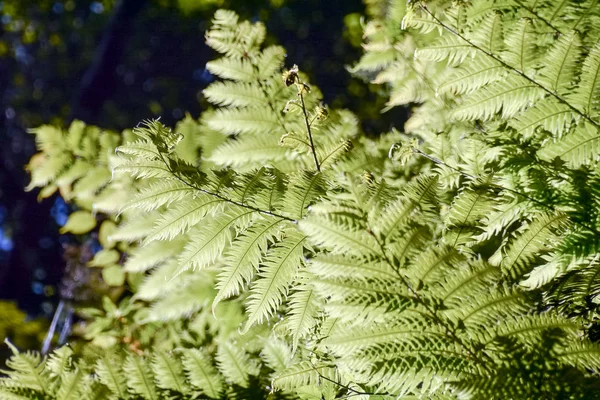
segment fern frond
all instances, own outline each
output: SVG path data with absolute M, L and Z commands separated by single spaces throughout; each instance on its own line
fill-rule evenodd
M 45 370 L 46 361 L 38 354 L 31 352 L 25 353 L 14 353 L 6 362 L 6 366 L 13 370 L 9 374 L 10 379 L 17 383 L 19 388 L 35 390 L 43 395 L 52 393 L 48 374 Z
M 397 276 L 394 270 L 387 263 L 382 261 L 359 258 L 345 255 L 340 255 L 320 254 L 316 257 L 311 259 L 308 268 L 310 272 L 322 278 L 351 277 L 363 277 L 367 279 L 372 278 L 396 278 Z
M 286 209 L 291 211 L 290 213 L 294 218 L 301 219 L 304 217 L 309 206 L 325 193 L 325 181 L 322 174 L 307 171 L 303 171 L 300 175 L 294 176 L 291 180 L 284 198 L 283 203 Z
M 171 240 L 161 241 L 154 241 L 145 246 L 133 249 L 125 262 L 124 267 L 127 272 L 144 272 L 151 269 L 169 259 L 180 253 L 188 241 L 187 237 L 183 235 L 179 235 Z
M 234 141 L 229 141 L 221 145 L 215 149 L 208 160 L 222 167 L 232 167 L 241 172 L 247 171 L 253 168 L 266 165 L 271 166 L 286 160 L 293 160 L 297 158 L 297 154 L 280 145 L 276 138 L 266 135 L 261 137 L 247 136 L 243 136 Z
M 159 399 L 154 380 L 154 376 L 147 361 L 142 357 L 131 354 L 127 356 L 127 357 L 123 366 L 123 372 L 126 373 L 127 378 L 126 380 L 127 386 L 132 393 L 139 395 L 146 399 L 150 400 Z
M 286 326 L 290 332 L 292 337 L 292 352 L 295 352 L 301 339 L 307 336 L 317 323 L 317 317 L 320 311 L 321 304 L 317 301 L 317 297 L 310 282 L 306 282 L 298 285 L 295 290 L 290 296 L 289 302 L 288 319 L 286 322 Z
M 159 182 L 153 183 L 144 188 L 129 202 L 124 206 L 124 210 L 132 208 L 139 209 L 148 212 L 159 208 L 163 206 L 168 206 L 175 202 L 179 202 L 194 192 L 192 188 L 177 180 L 164 180 Z
M 257 375 L 259 368 L 255 361 L 250 359 L 249 355 L 238 346 L 234 345 L 229 342 L 223 342 L 219 344 L 216 356 L 217 365 L 222 374 L 228 382 L 232 382 L 243 387 L 249 387 L 249 375 Z
M 502 78 L 504 74 L 504 68 L 494 59 L 488 57 L 476 56 L 477 61 L 462 66 L 458 69 L 440 85 L 438 89 L 439 93 L 446 93 L 450 92 L 454 94 L 460 94 L 469 93 Z
M 246 82 L 242 83 L 226 81 L 224 82 L 214 82 L 202 91 L 208 101 L 218 106 L 235 107 L 260 107 L 266 105 L 266 100 L 262 90 L 254 84 Z
M 558 213 L 554 215 L 548 214 L 542 214 L 529 224 L 525 225 L 519 229 L 519 235 L 509 244 L 505 255 L 502 260 L 501 265 L 504 274 L 508 274 L 511 278 L 516 279 L 523 275 L 527 270 L 530 264 L 539 253 L 547 248 L 549 240 L 553 238 L 554 232 L 564 226 L 566 219 L 566 215 Z
M 379 248 L 377 241 L 365 231 L 354 228 L 350 225 L 341 224 L 326 220 L 322 218 L 318 219 L 314 217 L 309 217 L 299 221 L 299 226 L 302 231 L 306 233 L 310 241 L 317 246 L 328 248 L 332 254 L 348 254 L 360 257 L 378 254 Z
M 453 118 L 458 120 L 471 121 L 480 119 L 486 121 L 492 119 L 495 115 L 501 111 L 501 117 L 506 118 L 513 117 L 519 112 L 540 99 L 543 95 L 543 91 L 537 85 L 522 77 L 515 75 L 509 75 L 506 80 L 499 81 L 492 83 L 469 95 L 468 99 L 457 107 L 451 114 Z
M 564 35 L 560 36 L 548 53 L 545 59 L 545 67 L 541 70 L 539 79 L 540 83 L 557 93 L 564 94 L 572 87 L 575 76 L 576 65 L 578 64 L 581 52 L 581 43 L 578 35 L 574 30 Z
M 509 65 L 528 75 L 530 74 L 535 62 L 536 50 L 536 46 L 535 33 L 530 18 L 522 18 L 506 36 L 505 43 L 505 51 L 502 55 L 503 60 Z
M 526 138 L 532 136 L 536 129 L 541 128 L 550 132 L 559 138 L 565 132 L 570 125 L 572 121 L 578 117 L 569 106 L 560 103 L 552 97 L 546 97 L 530 108 L 521 113 L 512 124 L 514 128 Z
M 223 390 L 223 380 L 214 367 L 209 356 L 204 351 L 197 349 L 181 349 L 182 359 L 187 378 L 191 385 L 200 390 L 211 398 L 219 398 Z
M 437 61 L 443 61 L 447 60 L 449 65 L 457 65 L 463 62 L 465 58 L 474 56 L 476 54 L 476 50 L 470 45 L 454 35 L 446 35 L 440 37 L 436 42 L 424 48 L 415 51 L 415 56 L 426 60 Z
M 304 244 L 306 237 L 295 229 L 287 229 L 283 234 L 284 239 L 268 251 L 260 269 L 259 276 L 250 289 L 250 294 L 247 303 L 248 320 L 243 330 L 245 332 L 253 325 L 261 322 L 273 315 L 288 293 L 289 286 L 294 280 L 303 263 L 303 257 Z
M 599 130 L 594 126 L 586 122 L 578 125 L 573 132 L 554 142 L 547 144 L 538 151 L 538 156 L 543 159 L 550 161 L 557 157 L 563 160 L 572 168 L 576 168 L 599 159 L 600 151 L 600 137 Z
M 184 201 L 169 209 L 160 216 L 156 222 L 152 230 L 146 237 L 144 241 L 145 244 L 158 240 L 171 240 L 178 235 L 187 232 L 204 218 L 209 212 L 214 213 L 222 202 L 222 200 L 208 195 L 198 195 L 196 198 Z
M 174 357 L 174 354 L 170 354 L 158 351 L 153 353 L 152 360 L 152 368 L 156 380 L 156 384 L 159 388 L 174 391 L 183 394 L 189 393 L 190 389 L 186 381 L 181 362 L 178 357 Z
M 178 258 L 180 264 L 179 273 L 189 269 L 201 269 L 206 267 L 213 263 L 223 252 L 224 248 L 232 241 L 233 230 L 236 228 L 243 229 L 250 223 L 255 213 L 254 211 L 245 209 L 240 207 L 229 206 L 220 214 L 210 219 L 190 233 L 190 240 Z
M 274 377 L 272 381 L 273 390 L 293 390 L 293 389 L 311 384 L 318 384 L 323 376 L 330 378 L 335 378 L 335 368 L 325 364 L 315 365 L 309 361 L 303 361 L 289 367 L 285 370 Z
M 118 359 L 116 355 L 112 354 L 108 354 L 96 360 L 95 371 L 100 382 L 110 389 L 111 392 L 118 398 L 127 398 L 128 396 L 126 377 L 123 372 L 122 365 L 122 360 Z
M 569 101 L 576 107 L 585 113 L 589 115 L 597 116 L 600 103 L 600 42 L 597 42 L 586 57 L 581 68 L 580 80 L 573 92 L 569 96 Z
M 252 134 L 258 136 L 267 136 L 274 133 L 282 128 L 275 115 L 268 108 L 221 108 L 216 111 L 210 120 L 207 121 L 209 127 L 227 135 L 234 136 L 238 134 Z M 283 134 L 288 132 L 279 132 Z
M 266 218 L 256 222 L 241 235 L 237 237 L 233 245 L 229 247 L 225 254 L 224 266 L 221 269 L 218 274 L 216 287 L 218 291 L 213 302 L 213 308 L 223 299 L 239 294 L 244 285 L 250 283 L 256 271 L 258 271 L 262 256 L 266 251 L 269 242 L 274 242 L 274 238 L 278 235 L 281 228 L 282 219 Z

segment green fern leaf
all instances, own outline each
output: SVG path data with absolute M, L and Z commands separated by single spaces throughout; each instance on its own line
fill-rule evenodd
M 166 180 L 153 183 L 144 188 L 129 202 L 124 206 L 124 210 L 132 208 L 139 209 L 147 212 L 158 209 L 163 206 L 168 206 L 175 202 L 179 202 L 194 192 L 194 190 L 187 185 L 177 180 Z
M 183 249 L 188 240 L 187 236 L 181 235 L 170 240 L 164 241 L 156 241 L 142 247 L 136 248 L 132 250 L 124 265 L 125 270 L 128 272 L 144 272 L 153 268 L 180 253 Z
M 394 270 L 385 262 L 377 260 L 373 260 L 362 258 L 357 258 L 346 255 L 340 255 L 320 254 L 316 257 L 311 259 L 309 265 L 309 271 L 314 274 L 323 278 L 350 277 L 360 276 L 367 279 L 372 278 L 396 278 L 397 276 Z
M 127 357 L 123 366 L 123 370 L 127 377 L 127 386 L 132 393 L 140 395 L 145 399 L 152 400 L 159 398 L 157 393 L 153 374 L 148 364 L 144 358 L 136 355 L 130 354 Z
M 439 93 L 449 93 L 458 94 L 469 93 L 489 84 L 502 78 L 504 74 L 504 69 L 500 63 L 489 57 L 477 56 L 474 63 L 468 63 L 455 71 L 452 75 L 445 79 L 438 89 Z
M 204 352 L 198 349 L 180 349 L 183 359 L 183 363 L 187 378 L 191 385 L 200 390 L 211 398 L 219 398 L 223 390 L 223 380 L 214 367 L 209 356 Z
M 263 92 L 260 88 L 251 83 L 242 83 L 226 81 L 213 83 L 202 91 L 207 100 L 213 104 L 220 106 L 235 107 L 257 107 L 266 106 L 266 100 Z
M 474 56 L 476 54 L 476 50 L 470 45 L 458 37 L 451 35 L 441 36 L 435 43 L 424 48 L 419 49 L 415 52 L 415 56 L 426 60 L 437 61 L 443 61 L 447 60 L 450 65 L 457 65 L 463 62 L 465 58 Z
M 227 135 L 234 136 L 238 134 L 250 134 L 267 136 L 283 129 L 275 114 L 267 108 L 244 108 L 240 109 L 232 108 L 229 109 L 221 108 L 207 121 L 209 127 L 222 133 Z M 287 132 L 278 132 L 282 134 Z
M 273 390 L 292 390 L 299 387 L 311 384 L 315 385 L 319 383 L 322 376 L 335 378 L 335 371 L 333 367 L 322 364 L 315 365 L 308 361 L 304 361 L 291 366 L 284 371 L 275 376 L 272 381 Z
M 529 75 L 535 63 L 536 47 L 535 33 L 530 19 L 526 18 L 522 18 L 506 36 L 505 45 L 505 51 L 502 55 L 503 60 L 509 65 L 526 74 Z
M 281 146 L 275 137 L 263 136 L 258 137 L 250 136 L 243 136 L 234 141 L 229 141 L 224 143 L 214 150 L 209 159 L 209 160 L 222 167 L 232 167 L 241 172 L 265 165 L 273 165 L 288 160 L 294 159 L 296 155 L 286 148 Z
M 263 218 L 252 224 L 252 226 L 241 235 L 237 237 L 232 246 L 226 251 L 224 265 L 218 274 L 216 287 L 218 291 L 213 302 L 213 309 L 223 299 L 239 294 L 244 285 L 250 283 L 256 271 L 258 271 L 262 256 L 266 251 L 269 242 L 273 242 L 281 228 L 282 219 L 268 218 Z
M 554 142 L 547 144 L 538 151 L 538 156 L 543 159 L 550 161 L 557 157 L 563 160 L 572 168 L 577 168 L 581 166 L 597 160 L 600 154 L 600 140 L 599 129 L 591 124 L 584 122 L 576 127 L 575 131 Z
M 249 386 L 249 375 L 258 375 L 259 369 L 255 361 L 250 359 L 249 355 L 238 346 L 233 345 L 229 342 L 221 342 L 218 346 L 216 358 L 217 364 L 220 371 L 228 382 L 232 382 L 245 388 Z
M 542 214 L 529 224 L 525 225 L 519 229 L 519 234 L 515 239 L 511 241 L 502 260 L 501 265 L 504 274 L 508 274 L 511 278 L 516 279 L 522 276 L 528 269 L 531 262 L 542 251 L 547 250 L 548 241 L 554 237 L 555 231 L 560 229 L 565 225 L 566 217 L 564 214 Z
M 309 238 L 310 242 L 320 247 L 326 247 L 333 254 L 347 254 L 360 257 L 378 254 L 379 246 L 374 237 L 370 235 L 365 231 L 356 229 L 349 225 L 340 224 L 320 218 L 309 216 L 309 217 L 299 221 L 299 227 Z
M 526 138 L 531 137 L 538 127 L 540 127 L 552 133 L 558 137 L 562 136 L 567 130 L 571 123 L 577 116 L 570 107 L 564 104 L 560 103 L 552 97 L 546 97 L 530 108 L 521 113 L 511 125 Z
M 95 366 L 95 371 L 98 376 L 99 381 L 107 387 L 118 398 L 127 398 L 128 394 L 127 390 L 126 377 L 123 372 L 122 367 L 122 361 L 113 354 L 110 353 L 98 359 Z
M 217 258 L 221 256 L 226 246 L 230 244 L 232 240 L 233 230 L 237 228 L 241 230 L 250 223 L 256 212 L 235 206 L 228 206 L 223 212 L 191 231 L 189 243 L 185 247 L 178 259 L 180 264 L 178 274 L 189 269 L 201 269 L 206 267 L 213 263 Z
M 491 119 L 501 111 L 502 118 L 509 118 L 513 116 L 538 100 L 543 96 L 543 91 L 537 85 L 522 77 L 515 75 L 510 75 L 506 80 L 498 81 L 490 84 L 471 94 L 466 102 L 460 105 L 451 113 L 452 117 L 458 120 L 472 121 L 480 119 L 486 121 Z
M 252 82 L 256 80 L 252 64 L 248 61 L 244 59 L 220 58 L 221 59 L 210 61 L 206 64 L 206 69 L 213 74 L 218 76 L 224 79 L 228 79 L 239 82 Z
M 539 82 L 548 88 L 553 91 L 564 95 L 572 87 L 575 76 L 576 67 L 580 60 L 581 49 L 581 45 L 579 37 L 575 30 L 564 35 L 560 36 L 548 53 L 545 59 L 544 67 L 540 72 Z
M 261 353 L 261 357 L 268 366 L 276 373 L 281 372 L 290 366 L 293 361 L 293 354 L 287 343 L 285 341 L 274 336 L 272 336 L 265 339 L 264 347 Z
M 316 201 L 324 194 L 325 181 L 322 174 L 307 171 L 303 171 L 300 175 L 294 176 L 291 180 L 288 186 L 288 190 L 285 195 L 283 202 L 285 209 L 289 211 L 293 218 L 302 219 L 310 205 Z
M 586 114 L 596 116 L 600 105 L 600 41 L 594 45 L 582 64 L 580 80 L 576 86 L 573 93 L 569 97 L 569 101 L 576 107 Z
M 9 377 L 14 381 L 18 383 L 18 387 L 34 390 L 40 392 L 44 395 L 51 393 L 50 381 L 45 370 L 45 361 L 37 354 L 32 352 L 22 353 L 17 353 L 13 351 L 13 355 L 6 361 L 6 366 L 13 370 L 9 372 Z
M 289 330 L 292 336 L 292 352 L 295 352 L 301 339 L 307 336 L 317 323 L 317 317 L 320 311 L 321 305 L 318 301 L 311 283 L 304 283 L 297 286 L 294 292 L 290 295 L 289 304 L 289 310 L 287 311 L 288 319 L 286 322 L 286 326 Z
M 60 387 L 56 393 L 56 400 L 77 400 L 81 399 L 80 391 L 82 390 L 83 386 L 83 380 L 85 375 L 81 368 L 75 368 L 75 371 L 63 371 L 61 379 L 61 383 Z
M 294 280 L 298 271 L 303 263 L 303 257 L 304 244 L 306 237 L 295 229 L 287 229 L 283 234 L 283 239 L 268 251 L 259 273 L 259 277 L 252 285 L 247 303 L 248 320 L 243 330 L 244 333 L 253 325 L 264 321 L 274 314 L 288 293 L 289 286 Z
M 185 380 L 185 376 L 183 371 L 183 367 L 180 360 L 172 354 L 168 354 L 163 352 L 155 352 L 152 357 L 152 368 L 156 379 L 156 383 L 159 388 L 174 391 L 183 394 L 189 393 L 190 390 L 189 386 Z
M 222 202 L 220 199 L 207 195 L 200 195 L 195 198 L 188 200 L 178 204 L 164 212 L 156 222 L 154 227 L 145 239 L 144 243 L 149 243 L 158 240 L 171 240 L 178 235 L 188 231 L 202 220 L 209 212 L 214 213 Z

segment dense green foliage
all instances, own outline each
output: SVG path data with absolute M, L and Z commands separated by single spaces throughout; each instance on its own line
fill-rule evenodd
M 107 216 L 98 233 L 104 247 L 89 264 L 100 269 L 107 285 L 127 285 L 132 294 L 117 306 L 106 297 L 103 310 L 84 310 L 93 318 L 86 331 L 91 343 L 77 358 L 64 347 L 42 362 L 36 354 L 15 353 L 0 389 L 6 398 L 164 398 L 169 396 L 333 398 L 590 399 L 599 397 L 600 347 L 597 343 L 599 201 L 600 35 L 596 2 L 478 2 L 474 5 L 440 2 L 368 1 L 371 20 L 365 27 L 365 54 L 352 71 L 390 89 L 389 108 L 412 104 L 412 114 L 404 129 L 369 139 L 359 132 L 354 114 L 320 105 L 320 93 L 295 66 L 281 71 L 286 51 L 277 46 L 264 46 L 265 26 L 241 21 L 234 12 L 219 10 L 205 39 L 222 56 L 206 66 L 218 79 L 203 92 L 214 107 L 197 122 L 188 117 L 172 130 L 153 120 L 120 135 L 74 123 L 67 132 L 47 125 L 34 130 L 41 152 L 31 161 L 32 187 L 42 187 L 42 198 L 57 190 L 80 207 L 63 229 L 80 235 L 96 228 L 99 212 Z

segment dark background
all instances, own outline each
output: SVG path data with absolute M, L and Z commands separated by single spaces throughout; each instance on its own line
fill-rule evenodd
M 359 19 L 365 8 L 360 0 L 321 1 L 317 0 L 116 0 L 90 1 L 0 0 L 0 158 L 0 299 L 13 299 L 30 317 L 41 316 L 50 318 L 59 299 L 57 290 L 64 268 L 63 252 L 66 245 L 77 245 L 77 238 L 58 235 L 58 227 L 64 223 L 72 207 L 55 196 L 38 203 L 36 191 L 24 192 L 29 178 L 24 167 L 35 151 L 34 137 L 26 132 L 30 128 L 49 123 L 65 127 L 74 119 L 116 130 L 134 127 L 140 120 L 158 117 L 167 125 L 172 125 L 188 112 L 196 119 L 207 105 L 201 91 L 214 79 L 203 66 L 216 55 L 204 44 L 204 31 L 209 27 L 212 15 L 218 7 L 233 9 L 245 19 L 265 21 L 269 34 L 267 42 L 282 44 L 288 50 L 287 65 L 297 63 L 322 90 L 326 102 L 335 107 L 346 107 L 359 114 L 368 135 L 383 131 L 403 118 L 398 114 L 378 114 L 385 100 L 375 92 L 375 88 L 349 75 L 345 68 L 360 58 L 361 27 Z

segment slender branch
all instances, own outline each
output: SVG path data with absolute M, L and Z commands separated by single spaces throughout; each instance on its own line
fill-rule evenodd
M 316 170 L 321 173 L 320 165 L 316 153 L 315 145 L 314 144 L 310 126 L 309 119 L 305 104 L 304 97 L 302 91 L 304 89 L 300 89 L 298 94 L 301 100 L 301 104 L 304 116 L 307 131 L 308 139 L 309 137 L 311 151 L 314 159 Z M 299 84 L 304 85 L 302 82 Z
M 484 49 L 471 41 L 463 35 L 444 23 L 437 17 L 421 2 L 419 2 L 419 7 L 429 15 L 436 23 L 449 32 L 461 39 L 472 47 L 498 62 L 499 64 L 517 74 L 539 88 L 558 101 L 566 106 L 598 129 L 600 129 L 600 124 L 593 119 L 587 114 L 575 107 L 553 90 L 549 89 L 517 68 L 510 65 L 493 53 Z

